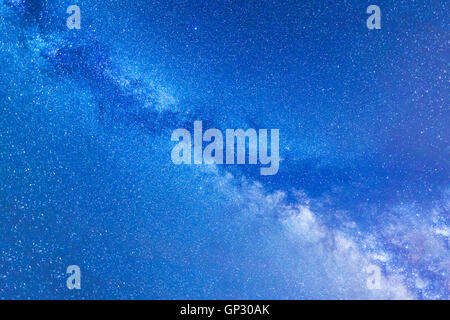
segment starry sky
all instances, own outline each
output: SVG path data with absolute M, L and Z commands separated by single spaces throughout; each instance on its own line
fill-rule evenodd
M 0 299 L 448 299 L 450 290 L 450 164 L 449 7 L 444 1 L 404 0 L 269 1 L 207 0 L 79 0 L 75 1 L 1 0 L 0 12 Z M 274 176 L 260 176 L 258 166 L 176 165 L 171 162 L 171 132 L 177 128 L 192 129 L 194 120 L 202 120 L 205 128 L 276 128 L 280 130 L 280 171 Z M 82 273 L 82 290 L 68 290 L 66 267 L 78 264 Z M 381 30 L 368 30 L 366 8 L 373 3 L 381 7 Z M 74 3 L 81 8 L 81 30 L 68 30 L 66 8 Z M 380 289 L 367 288 L 368 266 L 377 266 L 381 271 Z

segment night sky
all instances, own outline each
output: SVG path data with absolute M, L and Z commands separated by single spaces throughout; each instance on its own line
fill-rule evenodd
M 448 2 L 431 0 L 240 1 L 222 0 L 88 0 L 67 1 L 1 0 L 0 13 L 0 299 L 450 299 L 450 103 L 450 20 Z M 194 121 L 201 120 L 205 128 L 280 129 L 280 171 L 274 176 L 261 176 L 258 165 L 175 165 L 171 160 L 171 132 L 178 128 L 192 129 Z M 68 290 L 66 267 L 77 264 L 82 271 L 81 290 Z M 381 8 L 381 30 L 368 30 L 366 8 L 373 3 Z M 74 3 L 81 8 L 81 29 L 68 29 L 66 8 Z M 377 266 L 381 271 L 381 287 L 373 290 L 367 286 L 368 266 Z

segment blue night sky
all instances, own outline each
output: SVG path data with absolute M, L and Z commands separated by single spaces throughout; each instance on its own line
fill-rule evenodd
M 450 85 L 449 70 L 450 20 L 448 2 L 431 0 L 324 1 L 144 0 L 1 0 L 0 13 L 0 299 L 444 299 L 450 297 Z M 175 165 L 171 160 L 171 132 L 179 127 L 192 131 L 194 120 L 202 120 L 204 128 L 279 128 L 281 165 L 277 175 L 261 176 L 257 165 Z M 77 264 L 82 271 L 81 290 L 68 290 L 66 267 Z M 81 8 L 81 30 L 68 30 L 66 8 L 74 3 Z M 368 30 L 366 8 L 373 3 L 381 8 L 381 30 Z M 381 288 L 371 289 L 367 287 L 369 265 L 381 269 Z

